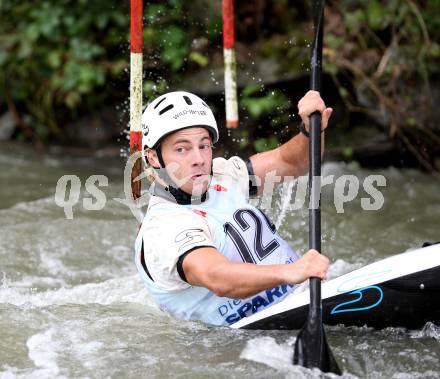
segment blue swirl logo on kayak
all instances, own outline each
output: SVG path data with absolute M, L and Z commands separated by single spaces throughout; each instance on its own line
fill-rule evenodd
M 372 285 L 350 292 L 349 295 L 357 294 L 358 296 L 356 299 L 344 302 L 335 306 L 330 313 L 333 314 L 358 311 L 363 311 L 371 309 L 377 306 L 382 302 L 383 298 L 383 292 L 381 288 L 375 285 Z M 353 307 L 343 308 L 351 304 L 360 303 L 364 297 L 364 292 L 368 290 L 372 290 L 377 291 L 378 296 L 378 300 L 372 304 L 367 305 L 360 307 Z
M 331 310 L 330 314 L 335 314 L 347 312 L 364 311 L 377 307 L 383 300 L 384 296 L 382 289 L 377 285 L 377 281 L 382 282 L 392 270 L 391 268 L 386 268 L 379 271 L 374 271 L 359 275 L 353 276 L 349 275 L 347 279 L 340 284 L 337 289 L 337 292 L 342 293 L 347 293 L 350 295 L 358 295 L 355 299 L 344 302 L 337 305 Z M 369 303 L 364 304 L 367 291 L 370 291 L 371 296 L 368 299 Z M 377 296 L 377 300 L 375 300 L 374 293 L 371 294 L 371 290 L 375 292 Z M 358 306 L 353 306 L 355 304 Z

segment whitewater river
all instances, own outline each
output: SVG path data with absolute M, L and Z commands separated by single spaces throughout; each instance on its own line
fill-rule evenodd
M 122 174 L 125 162 L 122 158 L 84 158 L 53 154 L 40 156 L 18 147 L 0 145 L 0 378 L 302 378 L 322 378 L 319 372 L 292 366 L 290 362 L 296 331 L 250 331 L 208 327 L 194 322 L 181 322 L 171 318 L 155 307 L 144 289 L 133 262 L 133 244 L 138 224 L 128 207 L 113 198 L 124 198 Z M 334 277 L 390 255 L 420 246 L 425 241 L 440 240 L 440 193 L 438 180 L 413 170 L 362 170 L 353 165 L 326 163 L 323 168 L 324 175 L 357 174 L 362 185 L 364 176 L 371 174 L 386 176 L 387 186 L 381 189 L 385 202 L 380 211 L 365 211 L 361 209 L 360 197 L 344 206 L 344 213 L 337 213 L 331 187 L 323 195 L 323 250 L 331 259 L 330 277 Z M 330 346 L 343 369 L 345 377 L 374 378 L 438 378 L 440 370 L 440 326 L 428 324 L 422 329 L 414 331 L 391 328 L 379 331 L 368 328 L 327 327 L 327 334 Z M 307 246 L 307 210 L 292 211 L 288 209 L 290 199 L 286 193 L 275 197 L 269 214 L 292 246 L 302 252 Z M 67 219 L 63 209 L 56 205 L 54 198 L 57 181 L 63 175 L 77 175 L 82 186 L 78 202 L 72 209 L 72 219 Z M 102 187 L 106 202 L 102 210 L 85 210 L 83 201 L 91 196 L 85 188 L 86 180 L 92 175 L 106 175 L 109 187 Z

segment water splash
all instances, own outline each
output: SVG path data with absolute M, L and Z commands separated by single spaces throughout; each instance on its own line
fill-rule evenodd
M 28 356 L 34 363 L 37 368 L 38 369 L 32 372 L 33 377 L 48 378 L 54 378 L 61 379 L 67 378 L 63 375 L 59 376 L 60 370 L 57 361 L 60 349 L 60 342 L 52 337 L 54 332 L 52 328 L 40 333 L 36 334 L 29 338 L 26 344 L 29 351 Z
M 277 219 L 275 223 L 276 229 L 278 230 L 283 223 L 290 205 L 294 186 L 295 186 L 295 181 L 290 181 L 292 182 L 285 183 L 282 187 L 280 200 L 278 202 L 277 206 L 279 210 Z
M 50 290 L 42 292 L 36 292 L 31 289 L 23 289 L 15 286 L 10 282 L 4 283 L 0 289 L 0 304 L 10 304 L 26 308 L 39 307 L 45 307 L 53 305 L 78 304 L 96 304 L 107 305 L 120 302 L 135 303 L 139 303 L 157 309 L 156 305 L 148 295 L 139 279 L 138 275 L 132 275 L 134 276 L 112 279 L 99 283 L 89 283 L 69 288 L 64 287 L 56 290 Z
M 280 344 L 272 337 L 265 336 L 249 340 L 240 355 L 240 358 L 264 364 L 281 372 L 288 378 L 340 378 L 342 377 L 329 373 L 325 374 L 317 369 L 310 370 L 300 366 L 292 366 L 293 346 L 297 337 L 291 336 L 284 342 Z M 358 378 L 345 372 L 342 378 L 351 379 Z
M 411 332 L 411 337 L 414 338 L 426 338 L 428 337 L 433 338 L 437 341 L 440 342 L 440 326 L 438 326 L 431 322 L 427 322 L 429 323 L 426 323 L 422 330 L 414 331 Z

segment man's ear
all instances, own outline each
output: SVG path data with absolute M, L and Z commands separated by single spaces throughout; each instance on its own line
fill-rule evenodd
M 148 160 L 149 163 L 153 168 L 158 169 L 160 168 L 160 165 L 156 150 L 152 149 L 147 149 L 146 152 L 146 156 Z

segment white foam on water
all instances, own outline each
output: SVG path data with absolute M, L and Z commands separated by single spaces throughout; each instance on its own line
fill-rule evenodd
M 133 264 L 126 264 L 132 262 L 129 258 L 132 253 L 131 246 L 119 245 L 110 246 L 103 251 L 99 251 L 97 254 L 103 254 L 103 258 L 98 262 L 94 261 L 92 265 L 88 267 L 83 265 L 79 266 L 77 262 L 68 259 L 72 250 L 79 249 L 77 253 L 77 260 L 86 255 L 83 246 L 78 247 L 81 242 L 63 244 L 63 240 L 57 239 L 47 240 L 37 245 L 39 257 L 39 270 L 47 276 L 52 276 L 56 278 L 64 278 L 67 284 L 71 280 L 85 279 L 85 281 L 105 279 L 112 277 L 125 276 L 137 272 Z M 93 248 L 100 243 L 100 241 L 93 242 Z M 55 230 L 52 234 L 56 235 Z M 66 266 L 65 262 L 69 262 Z
M 72 271 L 65 266 L 61 260 L 53 256 L 53 254 L 46 252 L 40 252 L 40 268 L 46 272 L 52 275 L 57 276 L 66 276 L 68 277 L 72 275 Z
M 18 369 L 17 367 L 13 367 L 6 365 L 5 365 L 1 367 L 4 371 L 0 372 L 0 379 L 21 379 L 21 378 L 25 379 L 32 378 L 28 369 L 22 370 L 24 369 Z
M 273 337 L 265 336 L 249 340 L 240 355 L 240 358 L 264 364 L 273 368 L 285 374 L 287 378 L 341 378 L 341 377 L 330 373 L 325 374 L 316 368 L 311 370 L 300 366 L 295 366 L 292 364 L 294 344 L 296 340 L 296 337 L 290 337 L 285 343 L 279 344 L 276 341 Z M 343 378 L 350 379 L 355 379 L 357 377 L 345 372 L 342 377 Z
M 31 201 L 19 202 L 10 208 L 12 210 L 17 210 L 29 212 L 29 213 L 33 211 L 40 211 L 45 207 L 49 205 L 50 206 L 56 206 L 54 198 L 54 196 L 47 196 L 49 197 L 45 197 L 35 200 Z
M 5 371 L 1 372 L 0 373 L 0 379 L 13 379 L 17 378 L 16 371 L 17 373 L 17 369 L 14 367 L 7 366 L 3 366 L 2 369 Z
M 326 162 L 322 164 L 321 170 L 322 176 L 335 175 L 335 176 L 339 175 L 346 174 L 349 170 L 347 163 L 343 162 Z
M 4 283 L 6 283 L 10 287 L 14 287 L 28 289 L 33 288 L 38 286 L 57 287 L 68 286 L 67 282 L 61 278 L 48 277 L 42 276 L 26 276 L 18 280 L 12 282 L 4 279 Z
M 137 274 L 132 276 L 112 279 L 99 283 L 91 283 L 80 285 L 70 288 L 63 288 L 41 292 L 36 292 L 31 289 L 26 289 L 13 287 L 13 283 L 4 283 L 0 288 L 0 304 L 11 304 L 16 306 L 39 307 L 44 307 L 52 305 L 77 304 L 97 304 L 106 305 L 123 302 L 138 303 L 157 308 L 152 299 L 150 299 Z
M 346 261 L 342 259 L 338 259 L 333 263 L 331 264 L 328 271 L 327 280 L 329 280 L 340 276 L 360 268 L 363 266 L 361 262 L 355 263 L 351 263 Z
M 56 379 L 67 378 L 64 376 L 59 376 L 60 370 L 57 363 L 58 353 L 61 346 L 60 341 L 53 339 L 54 328 L 51 328 L 43 332 L 33 335 L 28 339 L 26 344 L 29 351 L 28 355 L 38 369 L 32 372 L 32 377 L 37 378 L 58 378 Z
M 392 377 L 394 379 L 419 379 L 432 378 L 436 378 L 440 377 L 438 371 L 430 370 L 428 370 L 424 372 L 408 372 L 402 373 L 404 372 L 398 373 L 394 373 Z
M 84 331 L 86 326 L 82 321 L 70 320 L 63 323 L 56 328 L 60 340 L 62 345 L 62 351 L 67 352 L 68 350 L 70 359 L 74 358 L 76 362 L 78 362 L 85 367 L 89 368 L 93 368 L 93 355 L 98 354 L 100 349 L 104 347 L 104 343 L 99 341 L 94 340 L 90 341 L 88 335 Z
M 428 337 L 433 338 L 437 341 L 440 342 L 440 326 L 438 326 L 431 322 L 427 322 L 424 326 L 422 330 L 411 331 L 410 334 L 412 338 L 426 338 Z
M 292 361 L 293 351 L 292 344 L 295 342 L 279 345 L 274 338 L 265 336 L 263 337 L 254 338 L 248 341 L 244 349 L 240 354 L 240 358 L 261 363 L 274 368 L 283 372 L 288 372 L 292 370 Z
M 62 167 L 63 165 L 63 163 L 58 157 L 56 158 L 48 156 L 46 157 L 44 157 L 43 162 L 46 167 L 57 168 Z
M 61 361 L 67 359 L 75 361 L 75 365 L 80 364 L 86 367 L 88 366 L 87 362 L 94 355 L 99 354 L 99 350 L 104 346 L 104 343 L 99 341 L 90 341 L 88 335 L 84 331 L 84 322 L 75 320 L 69 320 L 32 336 L 27 340 L 28 356 L 34 363 L 37 369 L 26 369 L 26 375 L 33 378 L 52 378 L 63 379 L 67 377 L 61 374 L 59 365 Z
M 42 224 L 46 218 L 49 222 L 53 218 L 54 212 L 63 211 L 55 203 L 53 195 L 35 200 L 19 202 L 7 209 L 0 209 L 0 227 L 4 228 L 7 227 L 15 230 L 23 225 L 31 225 L 36 223 L 36 215 L 38 215 L 38 223 Z
M 22 201 L 14 204 L 11 208 L 4 210 L 7 213 L 11 213 L 11 215 L 17 218 L 22 222 L 35 222 L 34 218 L 36 213 L 38 213 L 38 219 L 41 220 L 46 215 L 51 215 L 53 211 L 58 209 L 53 196 L 47 196 L 39 199 L 28 201 Z M 34 216 L 29 220 L 29 215 Z M 43 213 L 46 212 L 46 214 Z

